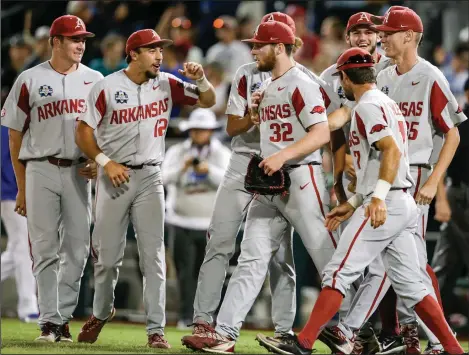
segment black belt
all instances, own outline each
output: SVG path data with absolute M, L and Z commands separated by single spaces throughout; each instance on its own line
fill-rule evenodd
M 158 163 L 150 164 L 131 165 L 129 165 L 125 163 L 121 163 L 121 165 L 122 165 L 133 170 L 140 170 L 146 166 L 155 166 L 159 165 Z
M 322 165 L 322 163 L 316 162 L 309 162 L 311 163 L 304 164 L 300 164 L 286 165 L 285 168 L 286 170 L 290 170 L 298 168 L 302 166 L 313 165 Z
M 47 157 L 48 161 L 52 164 L 61 167 L 69 167 L 75 164 L 83 163 L 87 161 L 87 159 L 83 157 L 82 157 L 77 160 L 66 159 L 51 157 Z

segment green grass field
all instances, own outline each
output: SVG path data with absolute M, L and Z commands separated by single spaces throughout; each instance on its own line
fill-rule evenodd
M 26 324 L 14 319 L 1 319 L 2 342 L 1 347 L 1 354 L 81 354 L 88 353 L 92 354 L 105 353 L 121 354 L 142 353 L 193 353 L 192 351 L 182 346 L 180 340 L 183 335 L 190 334 L 190 328 L 186 331 L 179 331 L 172 327 L 166 327 L 166 337 L 173 348 L 169 350 L 161 350 L 151 349 L 145 346 L 147 340 L 144 325 L 139 325 L 123 323 L 109 323 L 104 327 L 99 339 L 95 344 L 61 343 L 36 343 L 32 341 L 40 334 L 39 327 L 35 324 Z M 255 341 L 256 331 L 243 331 L 236 345 L 236 353 L 253 354 L 267 354 L 266 350 Z M 76 321 L 71 323 L 71 331 L 75 340 L 83 322 Z M 321 343 L 317 341 L 315 348 L 320 355 L 330 353 L 329 349 Z M 468 342 L 463 342 L 463 346 L 467 351 L 469 347 Z

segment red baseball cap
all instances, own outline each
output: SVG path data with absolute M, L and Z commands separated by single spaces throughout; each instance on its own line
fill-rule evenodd
M 294 34 L 296 33 L 296 28 L 294 20 L 288 15 L 284 13 L 278 12 L 273 12 L 268 14 L 267 14 L 262 18 L 261 23 L 264 23 L 270 21 L 276 21 L 281 22 L 285 24 L 290 27 Z
M 358 47 L 354 47 L 347 50 L 341 54 L 337 61 L 336 66 L 337 72 L 331 75 L 339 75 L 339 71 L 342 71 L 347 69 L 365 67 L 374 67 L 374 60 L 371 54 L 367 51 Z
M 394 9 L 388 12 L 384 17 L 382 24 L 373 26 L 377 31 L 390 32 L 397 32 L 409 30 L 413 30 L 415 32 L 423 33 L 423 26 L 422 22 L 420 18 L 414 11 L 409 8 L 404 9 L 400 9 L 398 10 Z
M 384 20 L 385 16 L 391 11 L 396 10 L 405 10 L 410 8 L 403 6 L 398 6 L 396 5 L 394 6 L 389 7 L 383 16 L 377 16 L 373 15 L 372 14 L 371 19 L 375 25 L 381 25 Z
M 370 27 L 374 25 L 374 24 L 371 20 L 372 15 L 370 13 L 364 12 L 360 12 L 350 16 L 350 17 L 347 24 L 346 31 L 347 34 L 354 28 L 357 26 L 366 26 Z
M 290 27 L 285 24 L 281 22 L 275 21 L 270 21 L 259 24 L 254 34 L 254 38 L 242 40 L 244 42 L 252 43 L 271 44 L 276 43 L 291 44 L 295 44 L 295 36 L 293 32 Z
M 305 8 L 299 5 L 293 4 L 289 4 L 285 9 L 285 13 L 288 15 L 293 18 L 298 17 L 304 17 L 306 16 L 306 12 Z
M 65 15 L 55 19 L 52 24 L 49 33 L 50 37 L 57 36 L 61 36 L 70 37 L 79 36 L 94 37 L 96 34 L 86 31 L 86 27 L 83 21 L 79 17 L 71 15 Z
M 166 47 L 172 44 L 174 41 L 167 39 L 161 39 L 159 35 L 152 29 L 144 29 L 135 32 L 131 34 L 126 43 L 126 47 L 125 49 L 126 55 L 129 55 L 130 51 L 142 47 L 154 44 L 158 44 L 162 47 Z

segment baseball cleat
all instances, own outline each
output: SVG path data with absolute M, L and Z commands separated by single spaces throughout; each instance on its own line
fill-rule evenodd
M 438 343 L 439 344 L 433 344 L 429 342 L 428 341 L 426 349 L 423 352 L 423 354 L 428 354 L 435 355 L 442 354 L 444 353 L 444 349 L 442 345 Z
M 40 324 L 41 330 L 41 335 L 34 340 L 37 342 L 56 342 L 59 340 L 60 336 L 60 331 L 59 326 L 49 322 L 46 323 L 41 325 Z
M 72 336 L 70 332 L 69 325 L 68 323 L 64 323 L 64 324 L 60 326 L 60 337 L 59 341 L 62 342 L 73 342 Z
M 402 336 L 398 335 L 393 335 L 389 336 L 380 336 L 381 352 L 380 350 L 377 354 L 383 355 L 392 354 L 405 354 L 406 350 L 406 345 Z
M 233 353 L 234 351 L 235 341 L 229 338 L 217 333 L 214 328 L 207 324 L 198 324 L 204 328 L 204 334 L 200 333 L 195 335 L 185 336 L 182 339 L 182 344 L 187 347 L 195 351 L 200 351 L 216 353 Z
M 285 355 L 289 355 L 293 354 L 289 352 L 281 349 L 280 346 L 282 343 L 286 342 L 291 335 L 287 333 L 282 334 L 278 334 L 273 337 L 266 336 L 260 333 L 256 335 L 256 340 L 258 341 L 259 345 L 264 347 L 265 348 L 270 352 Z
M 319 335 L 318 340 L 319 340 L 329 347 L 332 352 L 335 353 L 349 354 L 352 352 L 353 346 L 352 342 L 351 342 L 337 325 L 332 327 L 324 328 Z
M 421 354 L 421 351 L 418 330 L 418 325 L 415 321 L 414 323 L 407 324 L 405 325 L 401 325 L 401 334 L 404 339 L 404 342 L 407 348 L 405 353 L 409 355 L 417 354 Z
M 105 324 L 113 319 L 116 313 L 115 308 L 113 308 L 110 316 L 106 320 L 101 320 L 92 315 L 90 317 L 87 321 L 83 326 L 77 338 L 78 342 L 94 343 L 97 340 L 100 333 Z
M 164 335 L 156 334 L 157 333 L 149 335 L 148 336 L 148 340 L 147 345 L 152 348 L 166 349 L 170 349 L 171 345 L 164 339 Z
M 353 345 L 353 349 L 351 353 L 355 355 L 364 354 L 374 354 L 380 352 L 380 344 L 375 334 L 371 323 L 367 322 L 361 328 L 355 338 Z
M 310 355 L 314 350 L 305 348 L 299 343 L 297 336 L 286 333 L 280 337 L 264 337 L 261 345 L 270 351 L 277 354 L 286 355 L 290 354 L 297 355 Z

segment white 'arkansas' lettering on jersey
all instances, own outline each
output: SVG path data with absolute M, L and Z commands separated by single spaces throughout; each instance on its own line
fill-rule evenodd
M 164 141 L 173 104 L 194 105 L 197 101 L 199 91 L 195 85 L 182 81 L 171 74 L 161 72 L 158 78 L 152 79 L 141 85 L 135 83 L 129 79 L 123 69 L 106 77 L 95 86 L 88 97 L 88 111 L 79 118 L 95 130 L 98 146 L 109 158 L 119 163 L 125 163 L 132 165 L 160 163 L 164 159 L 165 148 Z
M 406 120 L 408 129 L 409 149 L 409 159 L 411 165 L 431 163 L 431 156 L 440 154 L 433 150 L 442 148 L 434 145 L 434 139 L 436 134 L 443 135 L 450 129 L 467 119 L 450 90 L 448 82 L 439 69 L 420 57 L 417 64 L 407 73 L 400 75 L 397 71 L 396 64 L 380 72 L 377 79 L 377 87 L 397 103 Z
M 349 146 L 353 160 L 357 177 L 356 192 L 366 196 L 373 192 L 379 177 L 379 172 L 382 158 L 382 154 L 373 144 L 383 138 L 389 136 L 393 137 L 402 155 L 400 160 L 397 174 L 392 186 L 394 188 L 408 188 L 412 187 L 414 183 L 410 174 L 409 162 L 408 158 L 407 135 L 405 120 L 401 113 L 397 104 L 384 94 L 377 89 L 373 89 L 366 92 L 360 99 L 352 111 L 352 116 L 349 137 Z
M 323 122 L 327 122 L 327 118 L 324 97 L 320 86 L 312 80 L 298 68 L 293 67 L 276 80 L 268 79 L 265 83 L 265 88 L 259 109 L 261 144 L 261 152 L 264 157 L 269 156 L 303 138 L 307 133 L 306 129 L 311 126 Z M 321 156 L 319 150 L 303 158 L 287 161 L 286 164 L 306 164 L 312 162 L 321 162 Z
M 242 117 L 246 114 L 251 106 L 251 94 L 260 89 L 263 82 L 271 77 L 271 72 L 261 72 L 258 70 L 255 62 L 243 65 L 239 68 L 232 82 L 226 114 Z M 260 138 L 259 131 L 255 126 L 247 132 L 234 137 L 231 142 L 232 150 L 239 153 L 258 153 L 260 148 Z M 312 80 L 321 86 L 327 111 L 328 113 L 333 111 L 340 107 L 340 101 L 338 95 L 328 86 L 326 82 L 313 73 L 301 64 L 296 63 L 296 67 L 308 76 Z
M 36 159 L 51 156 L 64 159 L 76 159 L 84 156 L 75 143 L 75 130 L 78 116 L 87 111 L 86 98 L 94 85 L 103 78 L 102 74 L 79 63 L 77 70 L 67 75 L 62 74 L 54 70 L 48 61 L 47 61 L 21 73 L 16 80 L 4 104 L 2 111 L 2 125 L 18 131 L 24 132 L 19 158 L 23 160 Z

